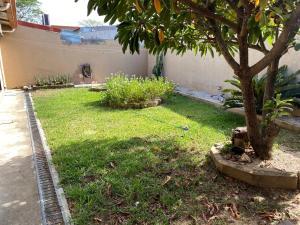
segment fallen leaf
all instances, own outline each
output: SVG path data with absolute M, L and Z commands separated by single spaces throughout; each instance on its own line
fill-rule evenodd
M 239 219 L 240 218 L 240 214 L 235 203 L 231 203 L 229 204 L 225 207 L 223 208 L 228 211 L 229 211 L 232 217 L 236 219 Z
M 162 186 L 166 185 L 172 178 L 171 176 L 167 176 L 164 181 L 163 180 Z
M 94 217 L 94 219 L 93 220 L 97 223 L 101 223 L 102 221 L 102 219 L 98 217 Z

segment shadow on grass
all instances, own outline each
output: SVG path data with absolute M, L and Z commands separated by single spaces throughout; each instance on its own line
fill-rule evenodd
M 200 124 L 207 125 L 219 130 L 241 126 L 245 126 L 245 122 L 244 117 L 233 113 L 227 112 L 221 108 L 218 108 L 212 105 L 205 103 L 200 102 L 181 95 L 180 94 L 176 94 L 168 99 L 168 101 L 162 106 L 169 109 L 176 113 L 186 117 Z
M 245 126 L 244 117 L 228 112 L 227 112 L 220 108 L 217 108 L 211 105 L 193 100 L 175 93 L 174 95 L 168 98 L 164 103 L 159 106 L 142 109 L 115 109 L 108 106 L 103 105 L 100 100 L 98 101 L 86 102 L 82 104 L 87 107 L 91 108 L 93 110 L 105 112 L 122 112 L 126 111 L 131 112 L 137 116 L 141 116 L 150 120 L 164 124 L 169 126 L 170 125 L 176 128 L 182 129 L 182 126 L 175 125 L 170 123 L 164 119 L 161 119 L 155 114 L 148 113 L 147 109 L 148 110 L 154 109 L 159 107 L 167 109 L 172 111 L 177 114 L 185 117 L 190 120 L 197 122 L 200 126 L 205 127 L 210 127 L 221 132 L 226 133 L 229 137 L 232 129 L 238 126 Z
M 288 205 L 286 201 L 292 199 L 296 193 L 255 188 L 222 176 L 215 170 L 209 157 L 197 149 L 193 148 L 182 148 L 172 139 L 165 139 L 155 136 L 149 136 L 144 138 L 136 137 L 123 140 L 116 139 L 88 140 L 60 146 L 56 149 L 53 158 L 57 168 L 71 208 L 75 224 L 201 224 L 208 223 L 213 224 L 226 224 L 235 220 L 245 224 L 256 224 L 261 218 L 262 213 L 270 213 L 277 212 L 283 215 Z M 259 201 L 254 201 L 254 197 L 259 195 L 263 198 Z

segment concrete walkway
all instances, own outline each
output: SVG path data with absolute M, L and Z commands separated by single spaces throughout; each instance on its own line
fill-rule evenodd
M 0 91 L 0 225 L 37 225 L 41 224 L 39 199 L 32 155 L 32 149 L 27 117 L 26 110 L 24 106 L 24 94 L 20 91 L 9 91 L 2 93 Z

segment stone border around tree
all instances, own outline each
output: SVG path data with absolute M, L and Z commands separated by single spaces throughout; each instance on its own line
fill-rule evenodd
M 219 150 L 214 146 L 213 146 L 210 152 L 212 158 L 216 167 L 220 172 L 238 180 L 245 182 L 251 185 L 260 187 L 269 188 L 275 188 L 288 189 L 293 190 L 300 189 L 300 170 L 298 173 L 294 172 L 289 172 L 281 171 L 271 168 L 252 168 L 251 164 L 247 164 L 243 165 L 239 163 L 227 160 L 223 158 Z

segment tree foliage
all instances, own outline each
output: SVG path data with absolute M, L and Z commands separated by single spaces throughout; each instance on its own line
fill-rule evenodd
M 41 23 L 42 21 L 42 13 L 43 13 L 40 7 L 41 5 L 41 3 L 37 0 L 17 0 L 16 4 L 17 10 L 17 16 L 18 20 L 35 23 Z
M 139 51 L 139 41 L 145 42 L 145 46 L 153 53 L 170 49 L 179 53 L 183 53 L 188 50 L 193 50 L 202 54 L 217 52 L 222 53 L 215 34 L 215 29 L 217 29 L 226 45 L 230 54 L 233 54 L 238 48 L 238 40 L 237 33 L 240 28 L 238 23 L 242 14 L 247 13 L 249 14 L 245 25 L 249 34 L 247 39 L 249 46 L 263 52 L 267 52 L 267 46 L 263 43 L 267 42 L 270 47 L 274 44 L 276 38 L 276 34 L 282 30 L 284 24 L 290 16 L 291 12 L 296 8 L 297 1 L 288 0 L 276 1 L 262 0 L 253 1 L 217 0 L 213 1 L 203 0 L 157 0 L 153 1 L 149 0 L 137 0 L 133 1 L 127 0 L 90 0 L 88 6 L 89 13 L 93 10 L 97 11 L 99 15 L 105 16 L 105 22 L 110 22 L 112 25 L 117 19 L 121 22 L 118 28 L 119 34 L 118 39 L 123 46 L 124 52 L 128 47 L 132 53 Z M 243 12 L 244 3 L 250 8 L 248 12 Z M 289 44 L 295 45 L 294 39 L 290 38 Z

